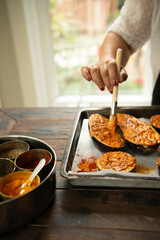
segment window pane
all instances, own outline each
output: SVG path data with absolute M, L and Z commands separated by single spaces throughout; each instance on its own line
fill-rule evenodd
M 55 54 L 54 56 L 57 67 L 58 82 L 60 95 L 95 95 L 104 95 L 108 91 L 102 92 L 92 83 L 89 83 L 82 78 L 80 70 L 82 65 L 91 65 L 97 62 L 100 50 L 100 44 L 103 40 L 107 31 L 107 28 L 120 13 L 120 8 L 122 7 L 124 0 L 57 0 L 49 0 L 53 34 Z M 129 77 L 127 81 L 119 86 L 119 93 L 124 94 L 143 94 L 144 90 L 144 69 L 146 48 L 144 47 L 131 57 L 127 65 L 127 69 Z

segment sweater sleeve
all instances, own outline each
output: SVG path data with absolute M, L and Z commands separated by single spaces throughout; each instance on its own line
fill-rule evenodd
M 120 16 L 114 21 L 110 27 L 109 26 L 108 32 L 114 32 L 121 36 L 127 43 L 129 45 L 134 49 L 136 50 L 144 45 L 146 41 L 150 38 L 151 33 L 151 29 L 152 17 L 154 1 L 152 0 L 126 0 L 121 10 Z

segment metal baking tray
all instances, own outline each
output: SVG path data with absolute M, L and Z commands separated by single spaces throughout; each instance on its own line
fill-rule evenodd
M 22 140 L 28 143 L 31 149 L 44 149 L 49 151 L 52 155 L 52 159 L 49 164 L 44 167 L 39 174 L 40 180 L 41 180 L 40 185 L 28 193 L 17 198 L 13 198 L 5 201 L 1 199 L 0 204 L 0 234 L 5 233 L 18 228 L 33 220 L 43 213 L 48 206 L 54 198 L 55 194 L 55 188 L 56 180 L 55 176 L 56 166 L 56 155 L 54 149 L 49 145 L 45 142 L 39 139 L 27 136 L 15 135 L 6 135 L 0 137 L 0 143 L 3 143 L 7 141 L 14 140 Z
M 139 166 L 141 170 L 138 172 L 132 172 L 128 173 L 124 172 L 117 172 L 109 170 L 106 170 L 94 172 L 77 172 L 77 163 L 83 158 L 89 155 L 97 157 L 103 154 L 106 150 L 102 148 L 98 147 L 89 135 L 88 126 L 88 120 L 91 114 L 99 113 L 107 117 L 107 119 L 110 115 L 110 108 L 103 108 L 95 109 L 91 108 L 86 110 L 85 109 L 78 112 L 73 126 L 71 138 L 68 142 L 60 169 L 60 173 L 63 177 L 67 178 L 72 185 L 80 186 L 113 187 L 122 187 L 145 188 L 160 188 L 160 180 L 158 167 L 156 163 L 159 155 L 159 150 L 156 150 L 153 154 L 145 155 L 134 152 L 127 146 L 122 150 L 131 154 L 136 157 L 136 163 L 137 167 Z M 156 106 L 152 107 L 141 106 L 139 107 L 118 107 L 116 112 L 122 113 L 126 113 L 134 116 L 148 123 L 149 123 L 151 116 L 156 114 L 160 114 L 160 107 Z

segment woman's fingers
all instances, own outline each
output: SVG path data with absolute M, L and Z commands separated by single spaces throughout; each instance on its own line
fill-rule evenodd
M 113 87 L 109 78 L 107 66 L 107 64 L 108 63 L 104 62 L 100 64 L 99 63 L 100 73 L 101 77 L 104 84 L 106 86 L 110 93 L 114 92 L 113 91 Z
M 123 67 L 120 72 L 120 77 L 119 82 L 121 83 L 125 81 L 126 79 L 127 81 L 128 75 L 125 69 Z
M 90 68 L 90 72 L 92 80 L 99 88 L 102 92 L 105 88 L 105 85 L 102 79 L 99 66 L 97 65 L 99 64 L 94 64 L 96 65 L 92 65 Z
M 90 74 L 90 68 L 86 66 L 82 66 L 81 69 L 82 76 L 88 81 L 91 81 L 92 79 L 91 75 Z
M 84 66 L 81 69 L 82 76 L 87 80 L 90 81 L 92 80 L 98 87 L 102 92 L 105 88 L 106 86 L 110 93 L 114 92 L 113 91 L 113 86 L 115 86 L 119 83 L 120 83 L 124 82 L 127 78 L 128 76 L 126 70 L 122 67 L 121 66 L 120 77 L 119 79 L 118 75 L 116 61 L 115 59 L 109 59 L 109 60 L 97 63 L 97 64 L 90 66 L 92 67 Z
M 113 60 L 109 61 L 107 65 L 109 78 L 112 85 L 113 86 L 117 86 L 119 82 L 117 68 L 116 62 L 113 58 Z

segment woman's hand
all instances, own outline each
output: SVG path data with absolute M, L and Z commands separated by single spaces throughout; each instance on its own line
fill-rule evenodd
M 90 66 L 92 67 L 84 66 L 81 69 L 82 75 L 86 80 L 90 81 L 92 80 L 98 87 L 102 92 L 106 86 L 111 94 L 113 91 L 113 86 L 115 86 L 119 83 L 123 82 L 127 79 L 128 75 L 123 66 L 125 66 L 126 65 L 129 58 L 135 51 L 132 47 L 127 44 L 123 38 L 115 33 L 111 32 L 109 32 L 106 36 L 102 44 L 100 52 L 99 61 L 97 64 Z M 118 75 L 116 61 L 116 53 L 118 48 L 120 48 L 123 50 L 122 63 L 120 74 L 120 78 L 118 80 Z
M 85 79 L 89 81 L 93 81 L 98 87 L 101 91 L 104 91 L 106 86 L 109 91 L 111 93 L 113 93 L 113 86 L 115 86 L 119 83 L 120 83 L 124 82 L 127 78 L 128 76 L 126 70 L 122 67 L 121 66 L 120 76 L 119 80 L 118 77 L 116 61 L 114 58 L 110 58 L 105 61 L 100 61 L 96 64 L 91 66 L 91 67 L 86 66 L 82 66 L 81 71 L 82 75 Z

